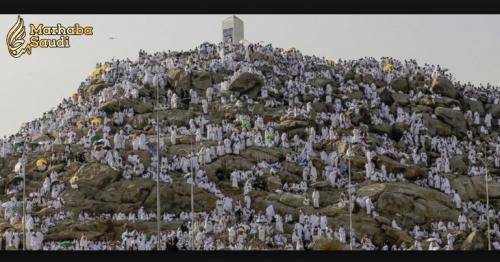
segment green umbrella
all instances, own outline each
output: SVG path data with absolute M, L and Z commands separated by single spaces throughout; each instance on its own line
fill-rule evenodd
M 66 249 L 68 249 L 68 248 L 73 246 L 73 243 L 69 241 L 64 241 L 60 243 L 60 246 Z
M 93 144 L 99 140 L 101 138 L 97 135 L 93 135 L 95 136 L 92 136 L 90 140 L 91 142 L 91 144 Z

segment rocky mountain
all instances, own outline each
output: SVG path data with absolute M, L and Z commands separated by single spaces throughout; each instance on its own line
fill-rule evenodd
M 194 212 L 210 212 L 217 209 L 217 201 L 229 197 L 245 205 L 245 195 L 250 197 L 254 216 L 272 206 L 277 214 L 291 214 L 294 220 L 284 225 L 284 235 L 291 243 L 294 226 L 302 213 L 327 217 L 328 226 L 335 231 L 343 224 L 349 238 L 349 210 L 342 202 L 347 196 L 349 166 L 356 202 L 352 215 L 352 224 L 357 242 L 355 249 L 362 249 L 363 236 L 369 237 L 377 250 L 386 245 L 414 247 L 416 238 L 412 233 L 416 224 L 429 234 L 419 242 L 427 250 L 431 231 L 441 241 L 440 248 L 445 249 L 449 233 L 453 234 L 455 250 L 487 249 L 485 214 L 486 188 L 483 166 L 487 166 L 492 180 L 488 185 L 491 229 L 497 224 L 500 205 L 499 158 L 500 90 L 487 85 L 479 87 L 452 81 L 452 76 L 441 68 L 388 58 L 378 60 L 371 58 L 335 62 L 314 56 L 303 55 L 298 51 L 255 45 L 228 46 L 204 44 L 191 51 L 148 54 L 141 51 L 137 60 L 115 60 L 104 63 L 103 73 L 82 82 L 75 95 L 61 102 L 57 108 L 26 124 L 19 131 L 2 142 L 4 157 L 0 158 L 0 200 L 6 204 L 13 196 L 22 201 L 21 179 L 14 170 L 24 149 L 26 153 L 26 190 L 32 205 L 30 213 L 35 218 L 35 230 L 45 227 L 44 243 L 79 240 L 83 233 L 95 241 L 121 241 L 125 230 L 136 230 L 149 236 L 156 234 L 156 218 L 135 221 L 106 218 L 103 214 L 136 213 L 143 207 L 146 213 L 156 214 L 157 118 L 161 129 L 160 155 L 167 160 L 160 184 L 161 213 L 175 214 L 177 218 L 161 221 L 161 231 L 176 230 L 190 219 L 179 219 L 180 213 L 191 211 L 191 188 L 182 166 L 194 157 L 203 173 L 197 182 L 207 186 L 194 188 Z M 303 246 L 313 249 L 349 249 L 348 244 L 324 237 Z M 244 195 L 245 180 L 241 178 L 237 188 L 233 187 L 232 173 L 237 170 L 259 173 L 251 181 L 252 189 Z M 22 231 L 21 211 L 15 219 L 6 219 L 3 211 L 0 217 L 0 234 L 10 229 Z M 248 236 L 246 244 L 267 249 L 285 249 L 274 242 L 270 243 Z M 210 155 L 206 150 L 224 143 L 227 137 L 232 153 Z M 210 139 L 207 125 L 220 126 L 222 139 Z M 304 204 L 315 189 L 319 192 L 319 207 Z M 459 228 L 459 215 L 464 213 L 471 226 L 463 230 Z M 364 202 L 369 197 L 378 215 L 368 214 Z M 123 133 L 124 148 L 117 148 L 115 135 Z M 213 238 L 228 242 L 226 230 L 223 234 L 209 233 Z M 235 140 L 250 144 L 235 152 Z M 298 189 L 305 176 L 307 181 L 305 193 Z M 51 180 L 46 193 L 42 190 L 47 177 Z M 71 187 L 73 177 L 77 178 L 78 191 Z M 436 180 L 450 185 L 438 187 L 432 185 Z M 47 161 L 46 168 L 36 162 L 41 158 Z M 497 230 L 492 236 L 491 242 L 499 241 Z M 132 171 L 130 180 L 124 174 L 127 167 Z M 312 179 L 311 165 L 317 171 L 317 178 Z M 145 137 L 145 146 L 133 144 Z M 349 162 L 346 154 L 349 149 L 354 153 Z M 175 143 L 172 142 L 173 125 L 176 129 Z M 337 175 L 332 183 L 329 171 Z M 78 217 L 85 212 L 89 218 L 82 219 Z M 439 221 L 445 224 L 445 230 L 438 226 Z M 454 191 L 460 199 L 459 209 Z M 34 196 L 33 192 L 41 192 L 41 197 Z M 54 187 L 62 189 L 53 194 Z

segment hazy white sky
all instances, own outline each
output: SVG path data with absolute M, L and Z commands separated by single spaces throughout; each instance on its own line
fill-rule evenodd
M 416 58 L 419 63 L 439 64 L 449 69 L 462 82 L 500 84 L 500 15 L 237 15 L 244 21 L 245 38 L 252 42 L 263 41 L 277 47 L 296 47 L 306 54 L 323 56 L 334 59 L 352 59 L 368 56 L 378 58 L 388 56 L 404 59 Z M 60 23 L 67 26 L 77 23 L 94 27 L 94 36 L 75 36 L 70 38 L 71 49 L 47 49 L 35 48 L 31 55 L 25 55 L 17 59 L 10 57 L 4 42 L 4 48 L 0 48 L 0 135 L 9 135 L 17 131 L 21 123 L 40 117 L 42 113 L 57 105 L 62 99 L 74 93 L 79 85 L 94 68 L 96 62 L 104 62 L 114 57 L 121 59 L 128 57 L 135 59 L 140 48 L 150 52 L 172 50 L 188 50 L 204 42 L 221 42 L 221 21 L 229 15 L 22 15 L 26 23 L 53 25 Z M 3 38 L 16 21 L 17 15 L 0 15 L 0 34 Z M 117 37 L 112 41 L 109 37 Z

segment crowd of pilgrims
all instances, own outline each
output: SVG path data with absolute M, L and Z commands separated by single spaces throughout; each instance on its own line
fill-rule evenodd
M 17 134 L 5 137 L 0 142 L 0 157 L 19 157 L 15 172 L 21 177 L 25 176 L 27 161 L 25 156 L 30 153 L 49 153 L 48 163 L 38 166 L 40 172 L 57 163 L 69 164 L 95 161 L 120 172 L 124 179 L 133 180 L 137 177 L 156 180 L 158 165 L 161 183 L 173 183 L 173 172 L 193 175 L 181 176 L 186 182 L 214 194 L 217 200 L 215 209 L 191 214 L 190 209 L 177 214 L 164 213 L 161 218 L 164 223 L 181 222 L 180 228 L 161 232 L 161 248 L 179 250 L 246 250 L 269 249 L 300 250 L 309 249 L 309 244 L 321 239 L 336 239 L 347 246 L 350 240 L 355 249 L 374 250 L 453 250 L 456 231 L 472 232 L 485 224 L 487 215 L 492 222 L 491 233 L 494 248 L 500 250 L 498 220 L 500 212 L 482 201 L 463 201 L 445 174 L 451 174 L 450 158 L 454 155 L 465 155 L 469 163 L 467 174 L 471 176 L 485 176 L 486 170 L 481 161 L 486 155 L 496 169 L 500 167 L 500 139 L 486 142 L 481 137 L 500 125 L 500 121 L 487 112 L 484 117 L 469 110 L 464 114 L 481 130 L 479 134 L 469 132 L 465 138 L 432 136 L 427 133 L 420 113 L 406 111 L 399 107 L 395 114 L 382 102 L 374 84 L 358 83 L 344 79 L 347 73 L 367 74 L 389 85 L 393 79 L 404 77 L 410 79 L 423 78 L 426 88 L 437 77 L 452 79 L 452 75 L 438 66 L 420 65 L 414 60 L 399 61 L 385 56 L 380 61 L 367 57 L 356 60 L 338 60 L 333 67 L 327 67 L 329 61 L 315 56 L 307 56 L 296 50 L 288 51 L 259 44 L 204 44 L 188 52 L 158 52 L 150 55 L 141 50 L 137 60 L 113 60 L 105 64 L 109 67 L 96 78 L 89 77 L 82 85 L 87 86 L 101 80 L 107 87 L 88 99 L 78 95 L 65 99 L 58 106 L 41 117 L 24 125 Z M 407 231 L 414 240 L 413 245 L 389 243 L 377 246 L 372 241 L 373 236 L 356 234 L 356 227 L 350 237 L 349 225 L 329 223 L 327 217 L 319 212 L 321 192 L 312 187 L 313 182 L 326 181 L 329 186 L 343 191 L 338 200 L 338 206 L 346 209 L 360 206 L 368 216 L 378 217 L 379 212 L 370 198 L 356 196 L 356 182 L 349 188 L 349 165 L 338 151 L 314 150 L 314 145 L 330 141 L 340 141 L 361 146 L 366 156 L 365 179 L 374 182 L 408 182 L 440 191 L 448 195 L 461 213 L 457 221 L 436 221 L 430 225 L 402 229 L 393 218 L 392 227 Z M 132 229 L 125 230 L 119 239 L 90 239 L 85 232 L 80 238 L 69 241 L 43 241 L 51 227 L 61 221 L 70 219 L 82 222 L 100 220 L 139 222 L 156 221 L 156 212 L 141 207 L 137 212 L 92 214 L 82 211 L 79 215 L 64 211 L 64 200 L 60 197 L 64 190 L 79 190 L 79 179 L 75 174 L 67 186 L 60 178 L 58 172 L 54 171 L 45 177 L 42 186 L 35 192 L 29 192 L 26 204 L 26 249 L 41 250 L 156 250 L 157 234 L 148 234 Z M 298 183 L 284 183 L 277 193 L 290 192 L 304 196 L 303 206 L 313 206 L 318 212 L 306 213 L 301 209 L 298 215 L 277 213 L 271 204 L 263 211 L 253 210 L 251 194 L 255 180 L 261 176 L 272 176 L 281 170 L 282 164 L 262 161 L 249 170 L 233 170 L 229 176 L 231 187 L 241 191 L 241 198 L 235 199 L 225 195 L 208 177 L 202 167 L 225 155 L 238 155 L 248 147 L 273 147 L 286 150 L 286 161 L 298 163 L 302 168 L 302 181 Z M 126 123 L 136 114 L 132 107 L 110 114 L 98 109 L 106 103 L 126 98 L 147 102 L 140 92 L 146 88 L 167 89 L 159 100 L 162 110 L 181 109 L 189 100 L 190 109 L 200 105 L 203 114 L 189 119 L 189 126 L 168 125 L 151 117 L 148 123 L 156 129 L 160 123 L 160 148 L 176 145 L 180 136 L 192 136 L 200 149 L 167 158 L 156 154 L 156 140 Z M 264 120 L 260 115 L 236 114 L 235 119 L 225 119 L 220 122 L 211 122 L 208 111 L 228 106 L 253 108 L 258 102 L 266 108 L 286 108 L 282 119 L 312 119 L 323 128 L 307 127 L 305 138 L 298 135 L 289 138 L 287 133 L 277 131 L 278 122 Z M 396 142 L 384 135 L 382 147 L 372 148 L 367 143 L 367 130 L 351 122 L 351 111 L 355 116 L 362 107 L 370 109 L 371 124 L 404 123 L 408 126 L 401 139 L 404 147 L 395 147 Z M 223 81 L 210 86 L 202 94 L 191 88 L 187 93 L 174 92 L 165 72 L 178 67 L 188 72 L 199 70 L 229 74 Z M 383 164 L 379 170 L 371 159 L 382 154 L 392 154 L 402 165 L 419 164 L 429 167 L 427 176 L 415 181 L 406 181 L 401 173 L 388 172 Z M 22 201 L 17 193 L 22 192 L 22 182 L 9 184 L 1 208 L 1 217 L 12 224 L 22 221 Z M 228 94 L 230 83 L 245 71 L 260 77 L 265 82 L 257 98 Z M 489 103 L 499 105 L 500 90 L 493 86 L 478 86 L 459 84 L 460 92 L 473 99 L 485 94 Z M 23 232 L 9 228 L 2 234 L 1 248 L 21 249 Z M 342 98 L 333 98 L 333 86 L 318 87 L 311 84 L 318 77 L 337 80 Z M 334 110 L 312 115 L 313 104 L 319 102 L 332 103 Z M 34 207 L 44 207 L 55 210 L 55 214 L 38 217 L 31 212 Z M 48 140 L 32 145 L 33 138 L 47 134 L 58 134 Z M 151 160 L 147 166 L 141 160 L 137 151 L 147 151 Z M 424 94 L 410 90 L 409 99 L 416 102 Z M 363 97 L 347 99 L 347 94 L 363 89 Z M 312 157 L 319 157 L 325 167 L 320 169 L 313 164 Z M 251 55 L 256 53 L 274 60 L 254 60 Z M 479 214 L 479 219 L 473 220 L 468 215 L 471 210 Z M 124 158 L 121 153 L 129 146 L 133 151 Z M 272 67 L 272 73 L 265 73 L 257 68 Z M 280 76 L 289 76 L 289 80 L 279 85 Z M 313 102 L 303 102 L 305 95 L 314 97 Z M 54 153 L 54 146 L 61 146 L 65 149 Z M 428 152 L 440 155 L 435 159 L 430 159 Z M 79 135 L 80 128 L 87 128 L 88 132 Z M 383 68 L 388 64 L 394 65 L 390 71 Z M 73 152 L 78 144 L 84 151 Z M 286 232 L 285 225 L 289 225 L 292 233 Z

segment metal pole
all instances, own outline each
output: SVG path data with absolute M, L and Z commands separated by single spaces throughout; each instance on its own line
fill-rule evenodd
M 348 191 L 349 195 L 349 226 L 350 244 L 350 250 L 352 251 L 352 211 L 352 203 L 351 184 L 351 167 L 350 154 L 348 154 L 348 165 L 349 183 Z
M 26 183 L 25 164 L 25 156 L 23 153 L 22 160 L 21 171 L 23 175 L 23 251 L 26 250 L 26 242 L 27 244 L 26 237 L 26 193 Z
M 191 190 L 191 206 L 192 226 L 191 224 L 192 230 L 192 237 L 191 242 L 192 250 L 194 250 L 194 172 L 192 172 L 191 177 L 192 177 Z
M 159 100 L 159 85 L 157 85 L 157 108 L 156 112 L 157 132 L 157 178 L 156 185 L 157 193 L 156 191 L 157 197 L 157 250 L 161 250 L 161 243 L 160 245 L 161 240 L 160 235 L 160 186 L 159 182 L 160 170 L 160 163 L 161 159 L 160 154 L 160 133 L 159 112 L 159 107 L 160 109 Z
M 487 232 L 488 246 L 488 250 L 491 251 L 491 240 L 490 227 L 489 208 L 489 194 L 488 187 L 489 189 L 488 180 L 488 168 L 486 167 L 485 183 L 486 191 L 486 198 L 487 216 Z
M 194 166 L 191 166 L 191 176 L 192 180 L 191 187 L 191 228 L 192 232 L 191 243 L 191 250 L 194 250 L 194 181 L 194 175 L 195 169 L 194 171 Z M 194 155 L 193 147 L 193 143 L 191 140 L 191 150 Z M 193 165 L 193 163 L 190 164 Z

